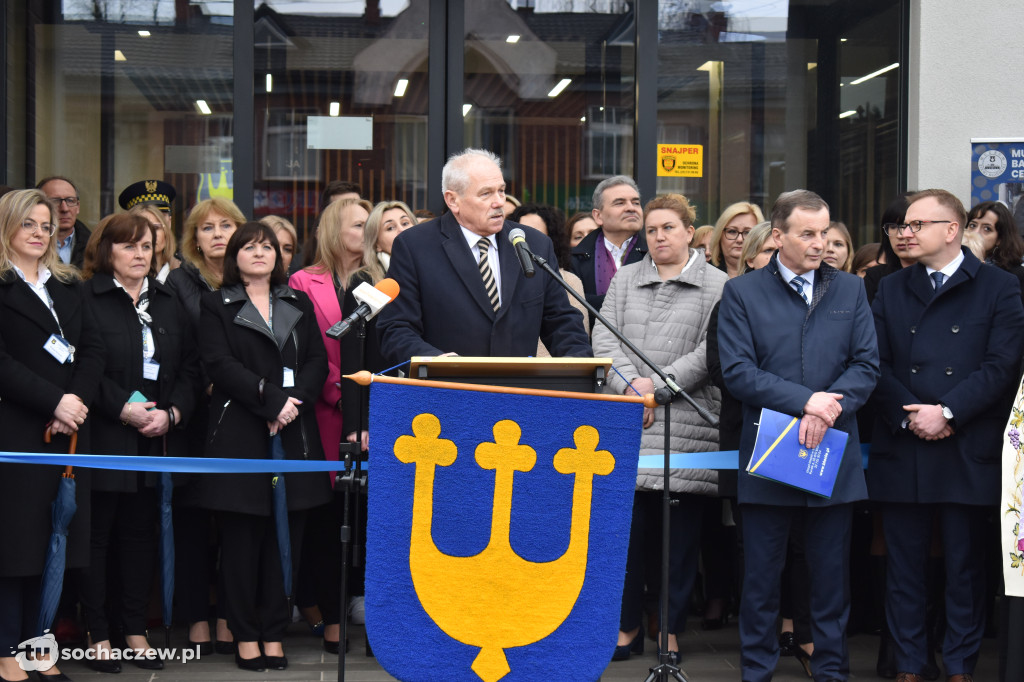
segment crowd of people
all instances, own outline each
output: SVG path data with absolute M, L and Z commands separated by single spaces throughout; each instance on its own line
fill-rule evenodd
M 686 403 L 675 404 L 670 424 L 659 407 L 643 411 L 641 454 L 661 454 L 667 432 L 674 452 L 740 451 L 739 470 L 677 469 L 672 472 L 668 641 L 657 641 L 662 474 L 638 470 L 615 661 L 642 650 L 648 635 L 677 663 L 687 616 L 698 603 L 704 629 L 719 628 L 738 615 L 743 681 L 770 681 L 781 656 L 791 656 L 816 680 L 847 680 L 851 631 L 880 633 L 877 673 L 904 682 L 938 679 L 937 651 L 949 682 L 971 682 L 993 592 L 992 522 L 998 499 L 1001 435 L 1024 355 L 1024 243 L 1006 206 L 992 201 L 967 210 L 943 189 L 905 193 L 879 218 L 880 242 L 857 246 L 822 198 L 806 189 L 783 193 L 766 214 L 748 200 L 730 204 L 712 225 L 697 226 L 696 210 L 682 194 L 662 194 L 643 204 L 637 184 L 627 176 L 608 177 L 594 190 L 592 211 L 568 218 L 556 207 L 518 201 L 508 195 L 499 157 L 471 148 L 451 157 L 441 173 L 446 212 L 439 217 L 388 198 L 372 205 L 351 182 L 328 183 L 314 234 L 301 245 L 293 224 L 278 216 L 251 221 L 227 198 L 208 199 L 193 206 L 179 230 L 168 220 L 175 188 L 156 180 L 134 183 L 118 199 L 124 211 L 104 217 L 92 231 L 79 220 L 80 198 L 72 180 L 54 176 L 0 198 L 0 451 L 286 459 L 336 459 L 341 442 L 370 449 L 366 392 L 342 376 L 360 369 L 381 371 L 419 355 L 611 357 L 608 391 L 630 395 L 665 387 L 659 373 L 547 275 L 526 278 L 506 233 L 525 225 L 526 244 L 720 424 L 714 428 Z M 189 647 L 231 655 L 242 670 L 287 669 L 283 634 L 291 619 L 289 595 L 328 652 L 339 653 L 342 627 L 339 530 L 345 510 L 328 474 L 285 474 L 286 513 L 276 513 L 271 474 L 175 474 L 174 479 L 175 619 L 188 626 Z M 158 560 L 158 475 L 117 469 L 77 474 L 77 513 L 69 530 L 61 619 L 73 625 L 79 612 L 94 670 L 119 673 L 113 641 L 135 652 L 134 666 L 160 669 L 146 633 Z M 18 519 L 0 553 L 0 681 L 28 679 L 9 650 L 55 625 L 37 621 L 44 563 L 61 467 L 0 463 L 0 516 Z M 822 498 L 747 474 L 762 407 L 799 417 L 800 444 L 813 449 L 831 428 L 849 433 L 832 496 Z M 403 292 L 359 334 L 331 339 L 327 329 L 356 310 L 355 287 L 393 277 Z M 291 561 L 283 565 L 278 539 L 288 533 Z M 870 467 L 862 468 L 860 441 L 871 443 Z M 851 585 L 851 561 L 871 578 Z M 56 665 L 39 676 L 67 680 Z

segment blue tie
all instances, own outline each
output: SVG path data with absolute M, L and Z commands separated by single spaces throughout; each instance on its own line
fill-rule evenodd
M 933 281 L 933 286 L 936 291 L 941 288 L 945 279 L 945 275 L 939 271 L 931 273 L 930 277 Z
M 806 294 L 803 289 L 804 285 L 808 283 L 807 281 L 800 276 L 795 276 L 790 282 L 791 285 L 797 293 L 801 296 L 805 303 L 809 306 L 810 302 Z

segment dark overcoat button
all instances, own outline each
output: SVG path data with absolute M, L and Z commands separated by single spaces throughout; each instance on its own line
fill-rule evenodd
M 952 367 L 948 367 L 944 369 L 947 376 L 952 376 L 953 374 L 953 369 Z
M 911 369 L 911 373 L 913 374 L 917 374 L 919 369 L 919 367 L 915 365 Z
M 951 328 L 952 333 L 956 334 L 957 333 L 958 333 L 960 329 L 959 325 L 953 325 Z
M 916 334 L 917 328 L 916 326 L 912 326 L 911 328 L 910 326 L 910 333 L 913 334 L 911 335 Z

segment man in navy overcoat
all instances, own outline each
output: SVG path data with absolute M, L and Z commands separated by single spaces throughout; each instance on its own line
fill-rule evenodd
M 742 681 L 765 682 L 772 678 L 779 654 L 776 634 L 781 580 L 790 526 L 803 524 L 809 573 L 810 607 L 814 648 L 811 664 L 816 681 L 845 680 L 850 672 L 845 630 L 849 612 L 849 557 L 853 502 L 867 497 L 855 414 L 871 394 L 878 377 L 878 355 L 870 310 L 861 280 L 821 262 L 830 218 L 827 204 L 814 192 L 798 190 L 780 195 L 771 213 L 772 233 L 778 250 L 766 267 L 729 281 L 725 286 L 719 320 L 719 343 L 723 374 L 728 390 L 744 404 L 738 488 L 745 552 L 745 576 L 740 614 Z M 745 473 L 756 439 L 759 412 L 763 407 L 800 417 L 800 442 L 815 448 L 829 427 L 849 433 L 832 497 L 823 498 Z
M 897 668 L 908 682 L 920 682 L 927 651 L 925 620 L 925 573 L 934 516 L 938 518 L 946 564 L 946 627 L 942 656 L 949 682 L 970 682 L 983 636 L 985 608 L 984 567 L 989 553 L 985 519 L 999 503 L 1002 430 L 1008 418 L 1024 346 L 1024 316 L 1017 277 L 994 266 L 983 264 L 960 244 L 967 216 L 959 199 L 945 190 L 926 190 L 911 196 L 905 224 L 889 228 L 909 236 L 908 253 L 918 263 L 882 279 L 873 307 L 882 371 L 876 394 L 880 418 L 874 430 L 868 479 L 871 499 L 881 502 L 888 557 L 886 615 L 897 649 Z
M 591 357 L 592 351 L 581 313 L 570 305 L 567 292 L 551 277 L 538 269 L 534 277 L 526 279 L 507 233 L 515 227 L 523 228 L 530 249 L 558 268 L 551 239 L 539 231 L 504 220 L 505 184 L 497 157 L 488 151 L 469 149 L 449 159 L 442 173 L 442 184 L 449 213 L 405 231 L 394 242 L 388 275 L 400 284 L 400 295 L 381 311 L 377 325 L 383 354 L 394 363 L 407 361 L 411 356 L 437 356 L 448 353 L 466 356 L 535 356 L 539 337 L 554 357 Z M 486 281 L 481 268 L 481 247 L 485 252 Z

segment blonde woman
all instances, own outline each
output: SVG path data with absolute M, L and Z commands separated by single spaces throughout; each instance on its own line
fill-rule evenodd
M 274 231 L 280 246 L 282 261 L 285 271 L 289 271 L 294 256 L 296 252 L 297 242 L 297 233 L 296 229 L 292 223 L 281 216 L 269 215 L 259 220 L 259 222 L 272 228 Z
M 364 232 L 373 207 L 367 200 L 342 199 L 327 206 L 321 216 L 318 232 L 317 263 L 292 275 L 288 284 L 295 290 L 304 292 L 310 298 L 327 353 L 328 375 L 315 405 L 315 415 L 326 459 L 337 459 L 339 442 L 361 442 L 364 451 L 368 445 L 367 431 L 361 429 L 360 418 L 368 414 L 358 386 L 341 376 L 362 369 L 377 371 L 387 367 L 380 355 L 375 319 L 366 323 L 364 344 L 355 330 L 340 339 L 329 338 L 326 333 L 330 327 L 355 311 L 358 303 L 351 292 L 362 282 L 376 284 L 383 276 L 383 268 L 376 256 L 376 240 L 370 245 Z M 300 599 L 298 606 L 311 625 L 323 620 L 323 647 L 327 652 L 337 654 L 340 648 L 340 617 L 338 582 L 332 579 L 318 580 L 314 570 L 312 591 L 316 604 Z M 325 509 L 311 510 L 304 547 L 336 546 L 340 523 L 338 509 L 332 506 Z M 340 555 L 327 553 L 319 557 L 322 577 L 340 569 Z M 310 569 L 308 564 L 300 567 L 299 581 L 301 585 Z M 357 585 L 350 594 L 362 594 Z
M 0 334 L 0 384 L 3 388 L 0 404 L 0 450 L 12 452 L 68 453 L 70 435 L 77 432 L 79 451 L 89 452 L 90 405 L 101 382 L 104 367 L 102 337 L 84 297 L 76 269 L 59 261 L 56 245 L 57 217 L 55 208 L 40 190 L 12 191 L 0 197 Z M 51 534 L 51 506 L 55 500 L 63 467 L 48 465 L 0 464 L 0 518 L 5 519 L 5 539 L 0 548 L 0 678 L 14 682 L 29 679 L 13 654 L 21 643 L 53 625 L 41 622 L 36 630 L 41 577 Z M 89 560 L 90 475 L 80 474 L 75 495 L 78 507 L 67 534 L 66 569 L 84 568 Z M 38 673 L 40 679 L 65 679 L 56 666 Z M 55 435 L 50 444 L 43 441 L 48 425 Z
M 849 231 L 844 223 L 832 221 L 825 236 L 826 241 L 823 260 L 836 269 L 846 272 L 852 272 L 852 267 L 854 252 L 852 240 Z
M 175 256 L 177 245 L 171 225 L 170 216 L 156 203 L 144 203 L 133 206 L 127 213 L 141 216 L 147 220 L 153 229 L 156 236 L 153 248 L 153 261 L 156 280 L 162 284 L 166 282 L 171 270 L 177 269 L 182 264 Z
M 710 243 L 710 262 L 732 278 L 742 273 L 743 267 L 741 256 L 744 240 L 756 224 L 765 221 L 760 207 L 748 202 L 737 202 L 727 207 L 716 222 Z
M 366 222 L 364 234 L 364 250 L 367 266 L 374 275 L 374 281 L 384 278 L 390 263 L 391 246 L 396 236 L 403 231 L 417 224 L 416 217 L 407 205 L 400 201 L 388 201 L 378 203 L 371 212 Z M 377 268 L 368 254 L 373 254 L 381 267 Z
M 189 623 L 189 647 L 199 647 L 201 656 L 211 655 L 215 649 L 218 653 L 229 654 L 234 652 L 233 638 L 224 617 L 222 600 L 218 600 L 216 642 L 212 640 L 208 621 L 210 582 L 208 540 L 213 517 L 209 511 L 198 506 L 197 491 L 198 475 L 181 475 L 176 477 L 174 515 L 176 562 L 176 583 L 175 596 L 181 617 Z M 190 212 L 184 224 L 180 253 L 183 260 L 181 266 L 170 273 L 167 283 L 177 296 L 188 316 L 194 332 L 199 329 L 200 298 L 206 293 L 220 288 L 223 276 L 224 259 L 228 242 L 235 230 L 245 223 L 245 217 L 232 201 L 218 197 L 199 202 Z M 207 434 L 209 397 L 212 390 L 212 383 L 205 367 L 201 367 L 201 387 L 194 416 L 187 427 L 189 453 L 204 452 Z M 199 348 L 195 337 L 189 340 Z
M 743 265 L 743 273 L 762 268 L 767 264 L 776 249 L 775 243 L 771 236 L 771 225 L 770 220 L 757 224 L 744 240 L 743 249 L 741 255 L 741 261 Z

